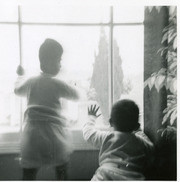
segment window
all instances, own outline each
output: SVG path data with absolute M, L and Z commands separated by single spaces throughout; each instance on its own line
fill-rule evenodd
M 121 65 L 123 74 L 122 73 L 123 79 L 123 87 L 121 90 L 121 99 L 126 98 L 128 98 L 134 100 L 138 105 L 140 109 L 140 113 L 142 116 L 143 111 L 143 92 L 144 88 L 143 83 L 143 72 L 144 68 L 143 59 L 143 46 L 144 42 L 143 41 L 144 29 L 143 25 L 140 25 L 136 26 L 131 26 L 115 27 L 114 30 L 114 39 L 118 42 L 114 45 L 114 74 L 116 75 L 117 66 L 118 62 L 117 54 L 115 51 L 117 51 L 115 46 L 118 46 L 119 60 L 123 64 Z M 116 96 L 116 93 L 115 93 L 118 88 L 114 88 L 114 96 Z M 141 115 L 140 120 L 142 126 L 143 124 L 142 117 Z M 114 79 L 114 83 L 116 83 L 117 82 L 115 78 Z M 114 84 L 114 87 L 116 87 L 116 84 Z M 114 99 L 117 100 L 117 98 Z
M 13 91 L 14 83 L 16 79 L 16 65 L 18 65 L 19 61 L 19 51 L 18 30 L 18 26 L 16 25 L 9 25 L 2 24 L 4 25 L 0 25 L 0 45 L 1 55 L 0 53 L 1 58 L 0 77 L 1 83 L 3 83 L 0 88 L 0 118 L 1 132 L 6 132 L 15 130 L 18 131 L 17 127 L 19 126 L 20 116 L 20 100 L 16 97 L 14 95 Z
M 12 11 L 2 11 L 2 16 L 0 20 L 0 47 L 2 51 L 0 55 L 1 62 L 0 79 L 3 84 L 0 88 L 0 113 L 2 113 L 0 117 L 0 146 L 8 146 L 8 142 L 15 145 L 18 141 L 21 132 L 23 113 L 25 109 L 25 104 L 23 100 L 15 96 L 13 92 L 14 83 L 17 77 L 16 72 L 17 66 L 21 63 L 25 69 L 27 75 L 34 75 L 40 72 L 38 56 L 39 47 L 46 38 L 53 38 L 61 43 L 64 49 L 64 53 L 62 59 L 62 69 L 58 77 L 65 79 L 67 82 L 75 84 L 85 90 L 88 94 L 91 103 L 98 102 L 101 107 L 102 116 L 99 118 L 98 127 L 102 127 L 104 123 L 107 124 L 109 113 L 112 103 L 121 98 L 130 98 L 135 100 L 140 107 L 143 114 L 143 19 L 144 7 L 128 7 L 122 8 L 118 6 L 111 7 L 107 6 L 101 7 L 96 6 L 88 7 L 66 6 L 31 6 L 23 5 L 18 9 L 18 5 L 11 7 Z M 76 132 L 83 126 L 87 112 L 87 97 L 82 101 L 77 103 L 69 102 L 64 102 L 65 113 L 71 122 L 72 128 Z M 128 11 L 133 12 L 128 15 Z M 133 13 L 137 15 L 133 17 Z

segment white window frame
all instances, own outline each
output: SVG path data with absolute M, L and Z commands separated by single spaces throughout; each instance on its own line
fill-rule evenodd
M 71 27 L 79 26 L 83 27 L 92 26 L 98 26 L 109 27 L 109 53 L 110 51 L 108 62 L 109 80 L 109 111 L 113 103 L 113 91 L 114 87 L 113 78 L 113 30 L 115 26 L 141 26 L 145 23 L 142 22 L 138 23 L 114 23 L 113 16 L 113 8 L 111 5 L 110 10 L 110 19 L 109 23 L 50 23 L 30 22 L 22 22 L 21 19 L 21 8 L 22 7 L 18 6 L 18 21 L 16 22 L 0 22 L 0 24 L 5 24 L 18 25 L 19 35 L 18 33 L 19 39 L 19 55 L 20 59 L 19 62 L 21 66 L 23 64 L 22 55 L 22 38 L 21 27 L 24 25 L 32 26 L 34 25 L 39 26 L 37 25 L 44 26 L 73 26 Z M 72 134 L 75 141 L 73 142 L 74 146 L 74 150 L 96 150 L 95 148 L 86 143 L 83 139 L 81 130 L 78 130 L 72 129 Z M 19 141 L 15 142 L 8 142 L 4 141 L 6 142 L 0 143 L 0 154 L 15 153 L 19 153 L 20 151 L 20 145 Z M 24 113 L 20 112 L 21 116 L 20 127 L 20 135 L 22 131 L 23 114 Z M 22 108 L 22 103 L 21 106 Z

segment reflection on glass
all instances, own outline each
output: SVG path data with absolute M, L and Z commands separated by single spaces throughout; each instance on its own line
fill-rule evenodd
M 139 105 L 141 113 L 142 113 L 143 109 L 143 50 L 144 43 L 143 40 L 143 33 L 144 29 L 143 26 L 125 26 L 123 27 L 116 27 L 114 30 L 114 37 L 115 41 L 114 42 L 114 101 L 118 100 L 119 99 L 128 98 L 133 100 Z

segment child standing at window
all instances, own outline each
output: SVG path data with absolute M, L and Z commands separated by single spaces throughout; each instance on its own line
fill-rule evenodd
M 67 129 L 66 124 L 66 119 L 62 116 L 61 109 L 61 98 L 76 100 L 79 98 L 78 91 L 64 82 L 53 77 L 59 73 L 61 65 L 61 58 L 63 51 L 62 46 L 56 41 L 52 39 L 46 39 L 44 43 L 41 46 L 39 50 L 40 67 L 43 72 L 38 76 L 30 78 L 22 82 L 22 77 L 19 77 L 15 85 L 14 93 L 20 96 L 25 96 L 27 99 L 27 108 L 24 114 L 24 120 L 25 126 L 22 134 L 21 141 L 21 164 L 23 168 L 23 180 L 34 180 L 39 168 L 45 165 L 50 165 L 56 167 L 56 174 L 58 179 L 65 179 L 66 166 L 69 160 L 70 154 L 72 153 L 70 135 Z M 23 75 L 23 68 L 19 67 L 17 71 L 18 75 Z
M 137 105 L 133 101 L 129 100 L 120 100 L 113 105 L 111 112 L 111 116 L 109 122 L 112 127 L 112 131 L 99 131 L 94 128 L 96 118 L 98 117 L 97 113 L 99 108 L 96 107 L 96 105 L 92 106 L 88 109 L 89 121 L 85 125 L 83 129 L 83 133 L 85 140 L 89 141 L 96 147 L 100 148 L 99 159 L 99 167 L 91 180 L 117 180 L 145 180 L 144 171 L 149 168 L 152 160 L 153 144 L 148 138 L 142 131 L 138 130 L 140 125 L 138 122 L 139 113 L 139 109 Z

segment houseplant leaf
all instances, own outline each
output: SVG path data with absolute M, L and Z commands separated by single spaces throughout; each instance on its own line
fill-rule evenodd
M 169 108 L 167 113 L 164 115 L 162 123 L 163 125 L 166 121 L 167 123 L 167 121 L 171 114 L 176 108 L 172 107 L 174 108 L 169 109 L 171 108 Z
M 169 88 L 172 93 L 175 94 L 176 94 L 177 90 L 177 79 L 175 78 L 173 78 L 170 84 L 170 88 Z
M 173 48 L 174 50 L 177 49 L 177 36 L 174 40 L 173 44 Z
M 153 75 L 155 76 L 151 76 L 149 79 L 148 84 L 149 89 L 151 90 L 154 85 L 156 77 L 156 75 Z
M 158 75 L 155 81 L 155 87 L 159 93 L 159 90 L 163 87 L 165 80 L 166 76 L 164 75 Z
M 170 124 L 173 125 L 177 117 L 177 110 L 174 110 L 171 115 L 170 118 Z
M 163 44 L 164 42 L 168 40 L 168 30 L 163 36 L 161 43 Z

